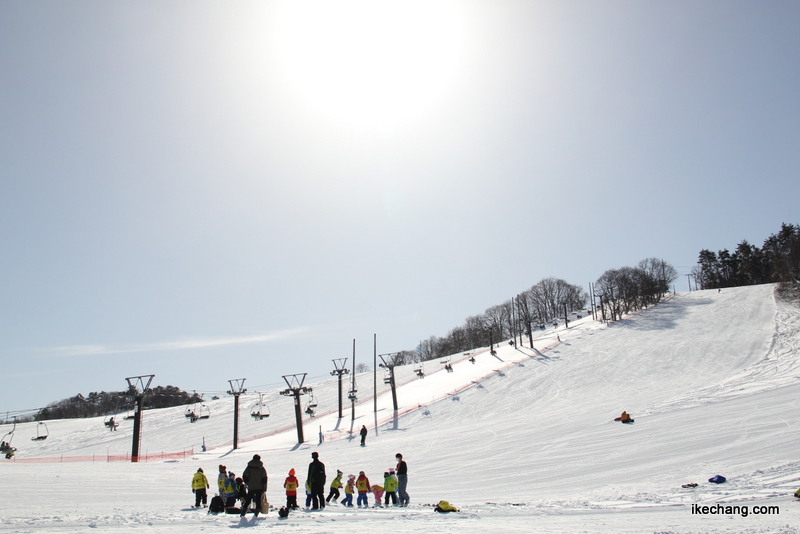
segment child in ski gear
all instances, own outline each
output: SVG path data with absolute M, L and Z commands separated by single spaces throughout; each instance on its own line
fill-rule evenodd
M 352 507 L 353 494 L 355 493 L 355 475 L 348 475 L 348 480 L 345 487 L 345 499 L 340 503 L 344 506 Z
M 305 504 L 305 508 L 311 508 L 312 500 L 311 482 L 308 479 L 305 484 L 306 499 Z
M 207 478 L 204 474 L 202 468 L 198 468 L 197 472 L 193 476 L 191 486 L 192 490 L 195 495 L 195 501 L 194 508 L 200 508 L 201 504 L 205 507 L 207 504 L 207 489 L 210 487 Z
M 245 484 L 241 477 L 236 477 L 235 482 L 236 480 L 237 498 L 241 504 L 246 500 L 247 494 L 247 489 Z
M 261 499 L 267 489 L 268 479 L 266 470 L 263 465 L 260 455 L 255 454 L 252 459 L 247 465 L 242 477 L 248 489 L 247 495 L 241 510 L 241 516 L 244 517 L 248 509 L 251 502 L 255 502 L 255 516 L 257 517 L 260 511 L 261 503 Z
M 397 505 L 397 493 L 396 495 L 398 481 L 394 473 L 394 469 L 390 469 L 389 472 L 384 472 L 384 479 L 385 499 L 384 504 L 388 506 L 391 499 L 393 505 Z
M 340 495 L 340 491 L 339 490 L 342 486 L 341 478 L 343 475 L 342 471 L 337 470 L 337 475 L 332 482 L 330 486 L 330 491 L 328 497 L 326 498 L 326 502 L 330 503 L 332 499 L 335 504 L 337 502 Z
M 375 501 L 375 507 L 383 507 L 381 502 L 384 492 L 384 487 L 379 485 L 373 485 L 369 488 L 373 494 Z
M 460 511 L 451 505 L 448 501 L 442 500 L 437 505 L 435 508 L 435 511 L 440 513 L 457 512 Z
M 218 468 L 219 469 L 217 483 L 218 481 L 219 495 L 224 497 L 224 487 L 225 481 L 227 477 L 227 468 L 223 465 L 219 465 Z
M 234 507 L 236 503 L 237 493 L 236 478 L 234 472 L 228 472 L 228 478 L 225 479 L 224 484 L 224 491 L 225 507 L 228 508 Z
M 286 508 L 290 510 L 298 508 L 297 499 L 297 490 L 299 482 L 295 475 L 295 469 L 293 468 L 289 470 L 288 476 L 285 480 L 284 485 L 286 492 Z
M 407 463 L 403 460 L 403 456 L 401 453 L 397 453 L 395 457 L 398 461 L 396 471 L 398 482 L 398 490 L 399 506 L 407 506 L 409 502 L 409 496 L 406 490 L 407 486 Z
M 356 488 L 358 492 L 357 504 L 360 508 L 363 504 L 364 507 L 368 507 L 368 500 L 367 493 L 369 492 L 370 486 L 369 480 L 365 475 L 364 471 L 360 471 L 359 476 L 356 481 Z

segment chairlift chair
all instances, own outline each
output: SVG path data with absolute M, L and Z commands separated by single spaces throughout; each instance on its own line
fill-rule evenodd
M 414 373 L 420 378 L 424 378 L 425 374 L 424 371 L 424 367 L 422 363 L 421 363 L 417 366 L 415 366 Z
M 261 420 L 265 418 L 270 416 L 270 411 L 267 404 L 263 402 L 263 395 L 259 394 L 260 398 L 259 401 L 252 405 L 250 409 L 250 413 L 252 417 L 256 420 Z
M 47 426 L 43 421 L 39 421 L 36 427 L 37 431 L 37 435 L 35 437 L 31 437 L 31 441 L 42 441 L 46 440 L 49 435 L 49 432 Z
M 11 444 L 16 426 L 17 422 L 16 417 L 14 417 L 13 425 L 11 431 L 7 432 L 0 440 L 0 453 L 5 454 L 7 459 L 11 458 L 16 450 Z
M 201 404 L 197 412 L 198 419 L 206 419 L 210 418 L 210 410 L 205 404 Z
M 184 413 L 184 416 L 192 423 L 196 422 L 199 418 L 196 412 L 195 413 L 194 405 L 190 405 L 192 406 L 187 407 Z
M 104 425 L 110 430 L 114 430 L 119 426 L 119 422 L 117 422 L 114 418 L 114 416 L 110 416 L 109 418 L 104 421 Z

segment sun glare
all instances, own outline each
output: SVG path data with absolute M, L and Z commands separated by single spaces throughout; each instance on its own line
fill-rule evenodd
M 373 0 L 342 2 L 289 2 L 282 4 L 279 13 L 277 44 L 282 71 L 295 93 L 316 113 L 338 123 L 361 129 L 391 129 L 424 116 L 450 92 L 455 91 L 453 80 L 463 46 L 463 23 L 457 6 L 451 2 L 386 2 Z

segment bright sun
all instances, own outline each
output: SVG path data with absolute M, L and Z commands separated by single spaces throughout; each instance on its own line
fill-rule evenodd
M 339 123 L 362 129 L 391 129 L 407 121 L 418 120 L 456 88 L 453 80 L 463 49 L 463 22 L 456 4 L 448 1 L 419 1 L 389 2 L 377 0 L 352 1 L 288 2 L 280 6 L 277 42 L 281 66 L 295 93 L 317 113 Z

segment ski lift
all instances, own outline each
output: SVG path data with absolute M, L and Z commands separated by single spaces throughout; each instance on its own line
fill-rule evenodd
M 251 416 L 256 420 L 261 420 L 265 418 L 270 416 L 270 412 L 267 404 L 263 402 L 263 394 L 259 392 L 259 401 L 251 406 L 250 411 Z
M 204 403 L 200 402 L 189 405 L 184 412 L 184 416 L 192 423 L 193 423 L 201 419 L 206 419 L 210 418 L 210 410 Z
M 116 421 L 113 415 L 104 421 L 104 426 L 106 426 L 109 430 L 113 431 L 116 430 L 120 423 Z
M 445 370 L 449 373 L 452 373 L 453 371 L 450 355 L 448 357 L 440 361 L 444 366 Z
M 15 452 L 17 449 L 11 445 L 11 441 L 12 441 L 17 422 L 16 417 L 14 417 L 13 426 L 11 430 L 3 436 L 0 440 L 0 453 L 4 454 L 6 459 L 9 459 L 13 457 Z
M 128 409 L 123 417 L 123 420 L 130 420 L 135 418 L 135 411 L 132 409 Z
M 357 390 L 355 389 L 351 389 L 348 393 L 348 399 L 352 402 L 357 402 Z
M 315 409 L 318 405 L 317 401 L 312 392 L 311 395 L 309 399 L 309 401 L 306 406 L 305 413 L 312 417 L 315 415 Z
M 424 370 L 424 366 L 422 362 L 421 362 L 415 367 L 414 371 L 416 375 L 420 378 L 424 378 L 425 375 Z
M 192 406 L 187 407 L 183 415 L 193 423 L 197 421 L 199 418 L 196 413 L 194 409 L 194 405 L 190 405 Z
M 46 440 L 49 435 L 49 432 L 46 423 L 41 421 L 37 423 L 37 437 L 31 437 L 31 441 L 42 441 Z
M 384 378 L 384 383 L 387 384 L 391 384 L 392 382 L 392 373 L 391 369 L 387 368 L 386 371 Z

